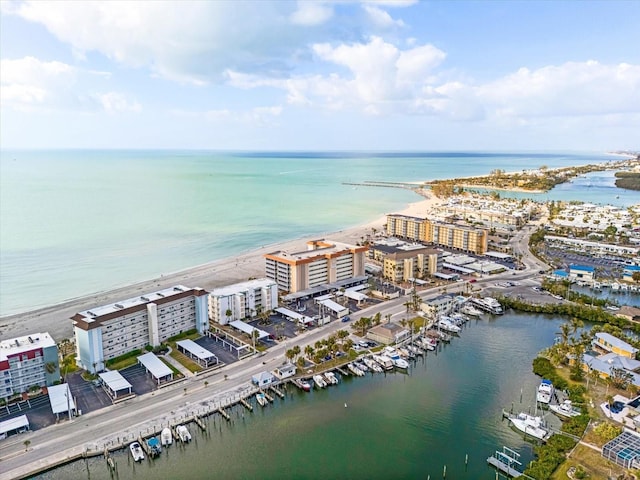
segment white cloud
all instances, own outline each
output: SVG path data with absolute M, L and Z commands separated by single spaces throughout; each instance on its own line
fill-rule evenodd
M 333 15 L 333 10 L 330 6 L 317 1 L 299 0 L 297 3 L 297 10 L 290 15 L 290 19 L 293 24 L 305 26 L 311 26 L 320 25 L 328 21 Z
M 133 112 L 141 112 L 141 105 L 137 102 L 128 100 L 125 95 L 117 92 L 109 92 L 102 94 L 98 94 L 97 97 L 104 109 L 108 113 Z
M 81 111 L 97 111 L 103 109 L 111 113 L 129 111 L 138 111 L 142 108 L 137 102 L 128 100 L 123 94 L 116 92 L 97 92 L 86 87 L 94 77 L 109 78 L 109 73 L 83 70 L 58 61 L 42 61 L 33 57 L 25 57 L 21 59 L 4 59 L 0 61 L 0 92 L 3 107 L 19 110 L 58 110 Z
M 496 115 L 508 117 L 522 117 L 605 114 L 640 112 L 640 66 L 623 63 L 616 65 L 606 65 L 593 61 L 585 62 L 569 62 L 556 66 L 547 66 L 533 71 L 523 67 L 516 72 L 476 88 L 478 100 L 492 107 Z
M 248 110 L 234 111 L 227 109 L 215 109 L 203 111 L 173 110 L 170 113 L 176 116 L 203 119 L 209 122 L 215 123 L 224 122 L 227 124 L 231 122 L 238 124 L 250 125 L 261 127 L 270 126 L 274 124 L 274 120 L 282 114 L 283 108 L 279 105 L 273 106 L 257 107 Z
M 402 20 L 394 20 L 389 13 L 382 9 L 377 6 L 369 4 L 363 4 L 363 8 L 368 15 L 372 22 L 379 27 L 384 28 L 397 27 L 401 27 L 406 26 Z

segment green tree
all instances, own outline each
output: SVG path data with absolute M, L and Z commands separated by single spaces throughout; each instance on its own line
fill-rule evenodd
M 301 353 L 301 349 L 299 345 L 295 345 L 292 349 L 293 352 L 296 357 Z
M 27 451 L 31 443 L 31 441 L 30 440 L 26 440 L 22 443 L 25 445 L 25 452 Z
M 296 354 L 295 353 L 293 349 L 287 349 L 285 353 L 285 357 L 290 361 L 292 361 Z
M 56 372 L 57 368 L 55 362 L 47 362 L 45 365 L 45 370 L 48 374 L 52 374 Z
M 227 323 L 229 323 L 229 320 L 233 313 L 231 309 L 227 309 L 225 312 L 225 315 L 227 319 Z
M 640 271 L 634 271 L 632 275 L 633 282 L 640 283 Z
M 311 359 L 312 358 L 314 353 L 314 349 L 311 345 L 307 345 L 304 350 L 304 352 L 307 358 Z

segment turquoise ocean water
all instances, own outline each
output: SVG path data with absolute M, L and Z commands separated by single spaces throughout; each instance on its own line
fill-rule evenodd
M 343 182 L 382 181 L 415 181 L 484 174 L 496 168 L 512 171 L 541 166 L 556 167 L 615 160 L 611 155 L 586 153 L 239 153 L 180 151 L 13 151 L 0 151 L 0 317 L 172 272 L 285 240 L 329 232 L 370 221 L 384 213 L 392 213 L 421 198 L 408 191 L 390 188 L 354 187 Z M 613 188 L 613 174 L 609 172 L 594 174 L 589 186 L 586 178 L 537 197 L 541 199 L 587 199 L 594 202 L 628 204 L 640 201 L 638 193 Z

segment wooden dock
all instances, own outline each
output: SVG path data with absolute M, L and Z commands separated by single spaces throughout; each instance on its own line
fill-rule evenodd
M 253 411 L 253 406 L 247 402 L 243 397 L 241 400 L 240 398 L 240 402 L 247 410 L 252 411 Z
M 274 401 L 273 397 L 272 397 L 265 392 L 262 392 L 267 400 L 270 402 L 273 402 Z
M 147 458 L 151 458 L 151 452 L 149 447 L 146 442 L 145 442 L 141 436 L 139 436 L 137 440 L 143 450 L 147 456 Z
M 274 392 L 276 394 L 281 398 L 285 398 L 285 394 L 278 389 L 274 386 L 270 386 L 269 389 L 270 390 Z
M 193 421 L 204 431 L 206 430 L 206 425 L 198 415 L 194 415 L 193 417 Z
M 231 419 L 228 413 L 221 407 L 216 410 L 220 415 L 221 415 L 228 421 L 232 420 Z
M 339 367 L 336 367 L 336 369 L 340 374 L 344 376 L 348 376 L 351 375 L 351 372 L 345 370 Z

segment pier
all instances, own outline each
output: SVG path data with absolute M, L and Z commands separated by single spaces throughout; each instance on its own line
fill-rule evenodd
M 222 416 L 228 421 L 232 420 L 231 419 L 228 413 L 221 407 L 219 409 L 218 407 L 217 413 L 218 413 Z
M 285 394 L 278 389 L 274 386 L 270 386 L 268 390 L 272 391 L 276 394 L 281 398 L 285 398 Z
M 274 398 L 269 395 L 265 392 L 262 392 L 267 400 L 272 403 L 274 400 Z
M 204 432 L 206 429 L 206 425 L 198 415 L 194 415 L 193 418 L 194 423 L 196 423 Z
M 241 399 L 240 400 L 240 404 L 244 406 L 245 408 L 251 412 L 252 410 L 253 412 L 253 406 L 249 403 L 243 398 Z

